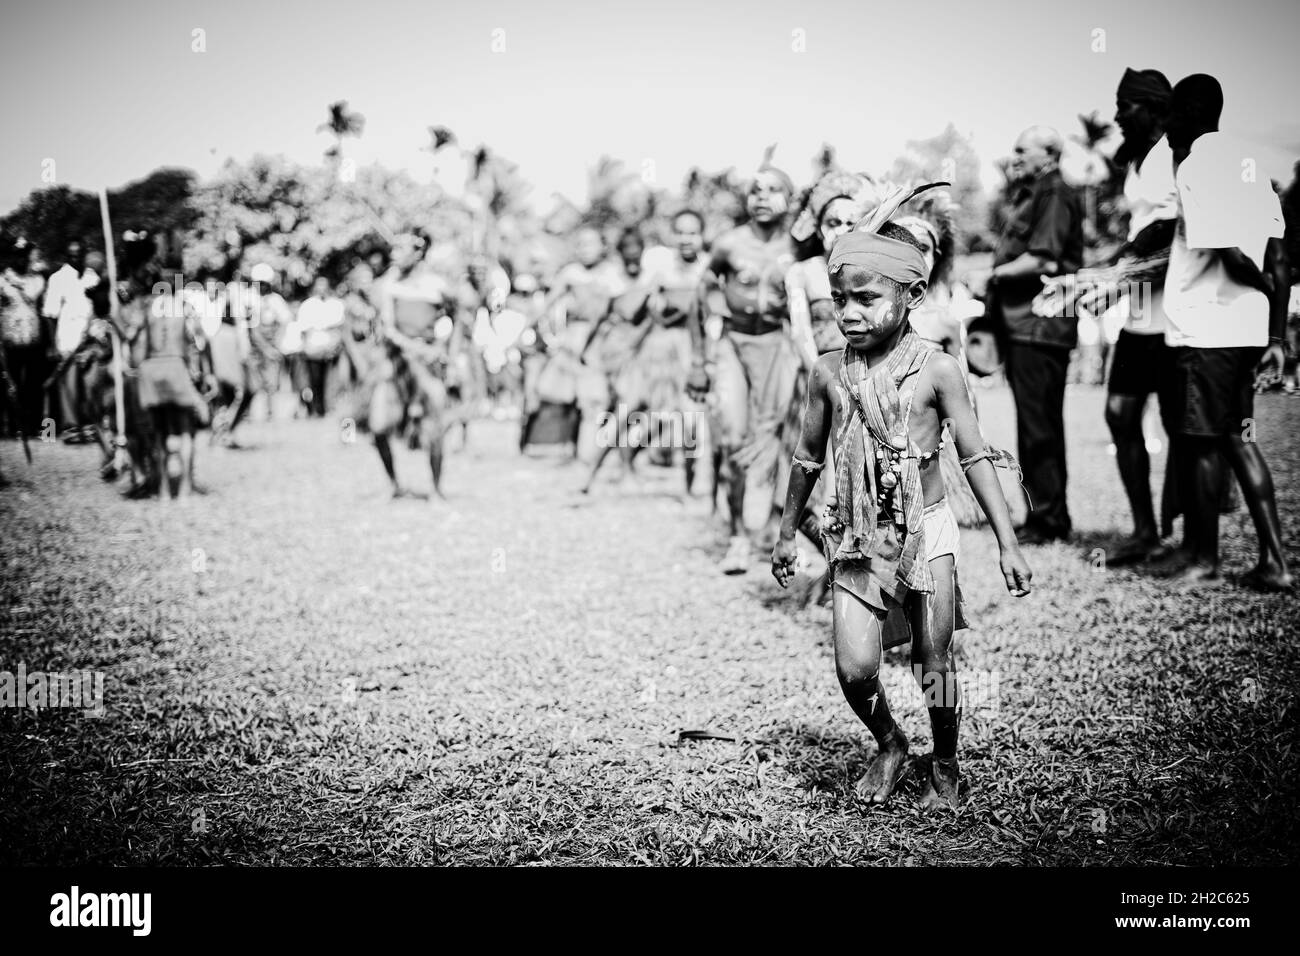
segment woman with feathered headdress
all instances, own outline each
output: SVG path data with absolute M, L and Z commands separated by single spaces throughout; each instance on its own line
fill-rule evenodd
M 825 175 L 810 189 L 790 230 L 792 238 L 806 248 L 816 249 L 815 254 L 796 263 L 788 270 L 785 280 L 790 310 L 792 332 L 806 366 L 810 368 L 817 355 L 843 346 L 843 339 L 837 329 L 830 301 L 830 289 L 825 253 L 836 238 L 851 229 L 879 200 L 875 183 L 866 175 L 834 170 Z
M 881 199 L 875 182 L 868 175 L 836 170 L 829 171 L 808 189 L 789 231 L 798 248 L 813 253 L 790 266 L 784 278 L 790 318 L 791 335 L 802 363 L 780 430 L 761 435 L 740 453 L 741 460 L 759 473 L 771 473 L 774 478 L 773 516 L 778 518 L 783 507 L 786 467 L 798 439 L 809 371 L 819 355 L 845 347 L 845 341 L 835 322 L 826 255 L 835 239 L 851 230 Z M 810 527 L 815 527 L 822 503 L 822 492 L 818 489 L 809 505 Z M 814 587 L 809 600 L 819 599 L 822 589 Z

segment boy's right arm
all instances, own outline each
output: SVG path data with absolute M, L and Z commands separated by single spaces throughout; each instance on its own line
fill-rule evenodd
M 779 584 L 785 588 L 793 576 L 796 556 L 795 539 L 800 518 L 826 461 L 826 451 L 831 425 L 831 410 L 828 385 L 831 379 L 831 355 L 817 360 L 810 375 L 808 393 L 801 430 L 792 465 L 780 527 L 780 533 L 772 554 L 772 572 Z

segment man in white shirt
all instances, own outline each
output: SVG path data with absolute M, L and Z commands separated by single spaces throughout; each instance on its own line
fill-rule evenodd
M 1157 392 L 1163 413 L 1169 400 L 1165 396 L 1173 367 L 1173 351 L 1165 342 L 1166 319 L 1162 282 L 1130 283 L 1130 292 L 1119 305 L 1127 315 L 1118 337 L 1109 374 L 1106 419 L 1115 447 L 1117 464 L 1134 519 L 1134 535 L 1107 559 L 1109 564 L 1120 565 L 1143 561 L 1159 548 L 1159 537 L 1150 488 L 1150 460 L 1142 428 L 1149 394 Z M 1172 153 L 1163 131 L 1173 88 L 1160 71 L 1127 69 L 1119 85 L 1115 120 L 1125 137 L 1115 160 L 1125 173 L 1123 192 L 1130 217 L 1127 241 L 1117 258 L 1137 260 L 1168 253 L 1177 222 L 1177 200 Z
M 326 413 L 326 387 L 329 367 L 336 360 L 342 345 L 342 330 L 345 316 L 343 300 L 332 293 L 329 280 L 322 276 L 315 279 L 312 296 L 301 304 L 296 321 L 302 333 L 302 346 L 307 374 L 307 385 L 302 396 L 310 415 L 323 418 Z
M 55 321 L 55 344 L 61 362 L 72 355 L 80 344 L 89 326 L 93 310 L 88 290 L 99 284 L 99 276 L 92 270 L 84 268 L 84 249 L 79 241 L 68 243 L 63 264 L 49 279 L 42 314 Z M 80 372 L 76 362 L 68 361 L 59 377 L 59 405 L 64 440 L 82 441 L 80 413 L 82 401 Z
M 1266 179 L 1256 182 L 1250 167 L 1251 151 L 1217 131 L 1224 98 L 1217 79 L 1198 73 L 1181 80 L 1174 89 L 1166 131 L 1176 166 L 1179 218 L 1166 278 L 1165 305 L 1170 325 L 1165 337 L 1176 350 L 1169 422 L 1173 429 L 1180 500 L 1184 502 L 1184 543 L 1168 564 L 1188 580 L 1210 580 L 1218 575 L 1218 506 L 1223 479 L 1220 455 L 1234 469 L 1251 513 L 1259 543 L 1259 564 L 1242 578 L 1244 584 L 1264 590 L 1286 590 L 1293 584 L 1284 557 L 1272 479 L 1258 445 L 1253 415 L 1254 377 L 1261 364 L 1282 370 L 1289 269 L 1282 241 L 1283 229 L 1281 205 Z

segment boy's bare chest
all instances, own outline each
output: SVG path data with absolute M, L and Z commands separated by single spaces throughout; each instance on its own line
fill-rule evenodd
M 923 455 L 938 445 L 941 435 L 941 425 L 934 407 L 933 387 L 922 373 L 912 375 L 900 384 L 898 422 L 906 421 L 907 432 L 914 449 Z M 829 395 L 832 414 L 832 440 L 836 447 L 844 425 L 851 416 L 862 416 L 858 405 L 860 398 L 851 392 L 849 385 L 838 375 L 829 385 Z M 862 392 L 871 387 L 864 382 L 854 384 L 854 391 Z

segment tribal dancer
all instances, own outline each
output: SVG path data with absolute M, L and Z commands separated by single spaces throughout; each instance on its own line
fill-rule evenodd
M 778 475 L 772 505 L 779 521 L 788 479 L 788 460 L 797 447 L 806 400 L 808 377 L 819 356 L 843 348 L 845 343 L 835 318 L 826 255 L 836 239 L 850 231 L 879 200 L 875 184 L 863 175 L 831 170 L 812 187 L 790 231 L 793 239 L 805 247 L 816 247 L 817 254 L 795 263 L 786 273 L 785 282 L 789 303 L 792 334 L 802 362 L 780 434 L 768 441 L 765 449 L 750 445 L 756 468 Z M 799 526 L 820 550 L 820 514 L 825 501 L 825 483 L 818 482 L 814 488 Z M 820 603 L 826 596 L 829 578 L 823 573 L 806 596 L 809 603 Z M 769 448 L 775 459 L 770 466 L 766 461 Z
M 712 290 L 722 292 L 722 336 L 718 343 L 712 383 L 706 371 L 705 338 L 700 316 L 690 323 L 695 354 L 687 387 L 694 398 L 713 390 L 711 435 L 714 439 L 715 468 L 720 468 L 726 483 L 730 544 L 721 566 L 724 574 L 746 573 L 752 550 L 743 519 L 747 468 L 738 453 L 761 435 L 779 433 L 799 367 L 799 357 L 788 333 L 789 319 L 784 277 L 795 258 L 787 223 L 794 186 L 788 175 L 770 165 L 771 147 L 750 185 L 747 202 L 750 220 L 719 237 L 710 257 L 701 295 L 706 304 L 713 302 Z
M 208 405 L 195 386 L 195 380 L 202 380 L 209 395 L 216 392 L 217 384 L 197 317 L 190 308 L 183 294 L 169 291 L 154 295 L 140 330 L 140 359 L 138 375 L 139 404 L 151 419 L 162 484 L 160 499 L 187 497 L 193 491 L 195 434 L 199 426 L 209 420 Z M 155 288 L 169 288 L 178 283 L 174 277 L 165 275 L 171 282 Z
M 695 403 L 686 396 L 685 387 L 691 364 L 692 350 L 689 323 L 698 317 L 699 289 L 707 262 L 703 254 L 703 219 L 696 211 L 686 208 L 671 220 L 675 249 L 657 245 L 643 254 L 636 290 L 649 321 L 637 334 L 635 355 L 612 380 L 611 416 L 606 420 L 618 436 L 627 436 L 620 447 L 626 473 L 632 470 L 636 453 L 648 440 L 654 450 L 666 451 L 670 463 L 673 443 L 684 447 L 687 495 L 693 490 L 695 453 L 700 438 L 696 425 L 700 414 Z M 611 444 L 603 441 L 582 493 L 588 493 Z M 629 427 L 634 415 L 644 423 Z
M 791 227 L 791 235 L 797 242 L 815 244 L 819 249 L 818 254 L 795 263 L 787 272 L 785 281 L 789 302 L 791 328 L 805 368 L 810 371 L 820 354 L 844 348 L 844 341 L 835 319 L 826 257 L 836 238 L 850 231 L 878 200 L 874 184 L 866 176 L 833 170 L 821 178 L 810 191 L 802 209 Z
M 601 370 L 583 364 L 583 357 L 602 319 L 606 317 L 615 298 L 627 291 L 629 283 L 625 268 L 607 258 L 604 237 L 594 227 L 582 227 L 574 237 L 574 261 L 561 268 L 541 306 L 540 313 L 545 319 L 557 306 L 564 309 L 563 325 L 553 340 L 546 343 L 549 354 L 526 390 L 525 416 L 521 436 L 521 449 L 530 443 L 530 435 L 546 403 L 556 406 L 578 407 L 580 416 L 594 416 L 608 404 L 608 384 Z M 576 433 L 573 439 L 575 456 L 579 443 Z
M 621 269 L 621 277 L 611 288 L 617 290 L 604 314 L 598 320 L 588 336 L 580 356 L 590 367 L 597 368 L 605 377 L 607 385 L 607 399 L 615 397 L 620 390 L 625 394 L 636 394 L 642 390 L 642 369 L 636 360 L 638 349 L 650 327 L 645 324 L 648 291 L 642 283 L 642 258 L 644 254 L 644 241 L 637 229 L 629 228 L 623 231 L 616 245 L 617 264 Z
M 353 360 L 365 373 L 365 383 L 359 394 L 357 424 L 370 432 L 396 498 L 411 494 L 397 479 L 390 441 L 410 429 L 428 455 L 434 496 L 441 498 L 443 455 L 449 400 L 446 384 L 438 375 L 446 370 L 447 348 L 439 333 L 452 321 L 448 285 L 425 264 L 426 241 L 418 236 L 400 236 L 394 246 L 392 268 L 379 280 L 373 299 L 379 309 L 377 342 L 368 356 L 353 354 Z
M 934 746 L 922 800 L 924 806 L 957 806 L 960 800 L 957 752 L 960 699 L 952 653 L 952 632 L 963 624 L 955 571 L 958 558 L 958 533 L 938 463 L 944 420 L 950 420 L 963 467 L 999 541 L 1002 571 L 1008 591 L 1019 598 L 1030 591 L 1031 572 L 1021 556 L 992 462 L 1002 456 L 985 444 L 971 406 L 962 369 L 953 358 L 926 345 L 909 325 L 908 313 L 923 303 L 929 268 L 911 233 L 887 220 L 908 195 L 901 191 L 885 201 L 860 229 L 835 241 L 828 264 L 839 326 L 847 341 L 846 349 L 822 356 L 814 366 L 798 452 L 794 459 L 779 540 L 772 554 L 772 572 L 784 588 L 794 574 L 796 525 L 825 460 L 828 442 L 833 446 L 835 495 L 824 525 L 827 556 L 833 571 L 833 629 L 837 673 L 847 701 L 878 742 L 879 752 L 855 787 L 860 798 L 879 805 L 888 801 L 904 769 L 909 743 L 894 721 L 879 677 L 884 622 L 890 610 L 902 606 L 911 624 L 913 670 L 926 695 Z

